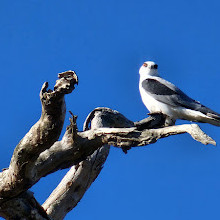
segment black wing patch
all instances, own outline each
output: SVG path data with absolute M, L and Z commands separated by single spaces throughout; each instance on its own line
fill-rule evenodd
M 150 94 L 161 95 L 172 95 L 177 94 L 176 91 L 173 90 L 167 87 L 166 85 L 162 84 L 158 81 L 154 79 L 147 79 L 142 82 L 142 86 L 146 91 L 152 93 Z
M 161 83 L 155 79 L 147 79 L 142 82 L 142 87 L 144 88 L 146 92 L 151 93 L 154 98 L 159 101 L 172 106 L 177 107 L 181 106 L 190 109 L 202 112 L 202 113 L 208 115 L 206 116 L 212 117 L 218 120 L 220 120 L 220 114 L 203 105 L 199 102 L 193 99 L 186 95 L 186 94 L 176 87 L 172 88 L 172 89 Z

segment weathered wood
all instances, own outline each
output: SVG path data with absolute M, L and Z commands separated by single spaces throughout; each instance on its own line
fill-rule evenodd
M 14 151 L 9 168 L 3 170 L 0 174 L 0 215 L 7 219 L 47 219 L 51 218 L 55 219 L 63 219 L 68 212 L 75 207 L 89 187 L 99 174 L 108 155 L 110 145 L 121 148 L 125 153 L 133 147 L 142 146 L 154 143 L 159 139 L 174 135 L 185 133 L 189 133 L 194 139 L 204 144 L 216 144 L 214 140 L 207 135 L 195 124 L 191 124 L 165 127 L 166 121 L 166 116 L 159 113 L 151 115 L 146 119 L 136 122 L 131 121 L 117 111 L 106 108 L 96 108 L 90 113 L 85 122 L 84 131 L 78 131 L 76 123 L 76 117 L 72 115 L 71 122 L 66 131 L 61 141 L 57 141 L 62 129 L 65 116 L 65 104 L 64 95 L 70 93 L 78 82 L 76 74 L 72 71 L 68 71 L 60 74 L 53 91 L 47 90 L 48 84 L 44 84 L 41 90 L 40 97 L 42 104 L 42 115 L 38 122 L 34 125 L 17 146 Z M 39 205 L 31 193 L 26 191 L 32 186 L 39 181 L 42 177 L 61 169 L 67 168 L 73 166 L 43 205 L 43 208 Z
M 72 71 L 68 71 L 58 75 L 59 79 L 57 81 L 53 91 L 51 90 L 47 90 L 48 86 L 48 83 L 44 83 L 41 90 L 40 95 L 42 106 L 42 112 L 41 117 L 39 120 L 30 130 L 20 142 L 15 149 L 11 160 L 9 168 L 3 171 L 0 177 L 1 178 L 0 185 L 0 198 L 6 198 L 13 197 L 26 190 L 33 185 L 32 179 L 35 174 L 31 172 L 35 162 L 41 152 L 52 146 L 58 139 L 62 130 L 63 125 L 65 117 L 66 110 L 65 105 L 64 95 L 70 93 L 74 89 L 74 85 L 78 82 L 76 74 Z
M 149 117 L 148 119 L 133 123 L 117 112 L 106 108 L 99 108 L 93 111 L 86 119 L 91 120 L 91 130 L 84 132 L 80 132 L 76 133 L 83 138 L 77 139 L 80 142 L 76 145 L 81 146 L 77 149 L 81 150 L 86 148 L 91 149 L 99 148 L 94 153 L 85 160 L 74 166 L 70 170 L 45 202 L 43 206 L 49 216 L 55 220 L 63 219 L 67 213 L 75 207 L 89 187 L 99 174 L 106 159 L 108 154 L 109 145 L 113 145 L 121 148 L 126 147 L 126 150 L 136 146 L 142 146 L 156 142 L 160 138 L 183 133 L 189 133 L 194 139 L 203 143 L 204 144 L 215 144 L 214 141 L 200 130 L 199 126 L 195 125 L 186 125 L 174 126 L 157 129 L 147 129 L 140 131 L 135 127 L 129 127 L 135 124 L 140 124 L 142 128 L 149 128 L 156 127 L 162 123 L 160 119 L 165 122 L 164 118 L 159 114 Z M 88 126 L 88 121 L 85 121 L 86 127 Z M 74 162 L 74 156 L 72 158 L 72 162 Z M 117 128 L 108 128 L 110 127 L 119 127 Z M 72 151 L 71 155 L 75 155 Z M 131 128 L 125 128 L 126 126 Z M 110 144 L 108 145 L 103 145 L 104 144 Z
M 104 145 L 102 146 L 97 146 L 98 149 L 91 155 L 89 156 L 83 161 L 72 167 L 57 187 L 48 198 L 43 205 L 43 207 L 46 211 L 49 216 L 55 220 L 60 220 L 64 218 L 67 213 L 75 207 L 84 195 L 86 191 L 95 180 L 101 171 L 103 167 L 109 153 L 110 145 Z M 84 130 L 88 130 L 90 126 L 92 129 L 104 127 L 129 127 L 134 126 L 133 122 L 125 118 L 123 115 L 116 111 L 108 108 L 96 108 L 90 113 L 85 121 L 84 126 Z
M 18 220 L 22 219 L 23 220 L 51 220 L 51 219 L 47 214 L 39 203 L 38 203 L 34 197 L 32 192 L 28 191 L 24 192 L 14 198 L 11 198 L 2 203 L 0 207 L 0 216 L 8 220 Z

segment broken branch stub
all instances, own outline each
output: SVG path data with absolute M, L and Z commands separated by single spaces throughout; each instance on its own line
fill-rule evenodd
M 74 86 L 78 83 L 78 79 L 74 71 L 68 71 L 58 74 L 59 79 L 56 82 L 54 90 L 47 90 L 48 86 L 47 82 L 43 84 L 40 94 L 40 97 L 42 105 L 42 112 L 41 116 L 39 120 L 30 130 L 19 143 L 16 147 L 13 154 L 10 164 L 9 168 L 3 172 L 1 176 L 0 187 L 0 197 L 11 197 L 17 195 L 31 187 L 33 184 L 32 180 L 35 174 L 30 171 L 33 171 L 32 167 L 39 154 L 53 145 L 58 139 L 62 130 L 66 111 L 64 95 L 72 92 L 75 87 Z
M 194 139 L 204 144 L 211 144 L 215 145 L 215 141 L 207 135 L 196 124 L 164 127 L 166 116 L 158 113 L 138 122 L 133 122 L 128 119 L 117 111 L 106 108 L 97 108 L 90 113 L 86 120 L 83 133 L 78 131 L 76 123 L 76 117 L 72 115 L 71 122 L 66 131 L 61 141 L 57 141 L 60 135 L 63 125 L 66 111 L 65 104 L 64 95 L 72 92 L 76 83 L 78 85 L 78 79 L 76 75 L 72 70 L 59 74 L 54 90 L 47 90 L 49 84 L 44 82 L 40 95 L 42 106 L 42 112 L 41 117 L 38 122 L 34 125 L 17 146 L 13 154 L 9 168 L 0 173 L 0 215 L 5 216 L 9 215 L 10 209 L 14 205 L 13 200 L 17 202 L 17 198 L 23 205 L 23 211 L 28 207 L 39 216 L 37 219 L 51 218 L 58 219 L 62 219 L 71 209 L 75 207 L 91 184 L 99 174 L 108 155 L 110 145 L 120 148 L 126 153 L 131 147 L 143 146 L 154 143 L 159 139 L 173 135 L 185 133 L 189 133 Z M 47 213 L 41 211 L 41 207 L 34 201 L 33 206 L 29 206 L 25 203 L 30 199 L 35 201 L 34 196 L 29 197 L 26 191 L 42 177 L 61 169 L 70 167 L 75 164 L 43 205 Z M 3 203 L 8 205 L 9 209 L 1 210 Z M 15 208 L 13 216 L 17 215 L 17 211 Z
M 66 214 L 76 206 L 92 183 L 93 183 L 101 171 L 106 160 L 111 146 L 96 142 L 94 147 L 91 149 L 97 149 L 93 153 L 84 160 L 73 166 L 65 176 L 57 187 L 52 193 L 42 206 L 46 211 L 49 216 L 55 220 L 59 220 L 64 218 Z M 85 121 L 84 126 L 84 131 L 86 130 L 105 127 L 131 127 L 135 124 L 117 111 L 107 108 L 96 108 L 89 114 Z M 67 135 L 65 134 L 62 140 L 66 139 L 65 143 L 73 144 L 67 140 Z M 87 146 L 82 147 L 81 148 L 79 144 L 79 150 L 86 149 Z M 74 117 L 72 114 L 73 119 L 70 119 L 71 123 L 70 127 L 71 127 Z M 89 155 L 86 150 L 82 155 Z M 73 164 L 74 160 L 72 157 L 71 161 Z M 74 152 L 70 154 L 74 155 Z
M 146 119 L 133 123 L 118 112 L 107 108 L 97 108 L 90 113 L 85 121 L 84 132 L 78 132 L 75 137 L 79 136 L 81 138 L 76 138 L 74 143 L 66 138 L 69 137 L 65 134 L 62 140 L 65 145 L 61 144 L 60 150 L 63 148 L 62 154 L 64 155 L 58 158 L 64 158 L 69 162 L 62 161 L 62 163 L 66 165 L 71 163 L 75 165 L 75 161 L 79 161 L 92 152 L 94 152 L 91 156 L 72 167 L 56 188 L 45 202 L 43 206 L 49 216 L 55 220 L 63 219 L 68 212 L 76 206 L 83 196 L 86 191 L 99 174 L 108 155 L 109 145 L 112 145 L 121 148 L 126 151 L 133 147 L 142 146 L 154 143 L 161 138 L 184 133 L 188 133 L 196 140 L 204 144 L 214 144 L 215 142 L 200 129 L 198 125 L 188 125 L 172 126 L 154 129 L 154 127 L 158 127 L 165 124 L 164 116 L 160 114 L 156 114 L 152 115 Z M 70 153 L 69 148 L 76 149 Z M 56 159 L 55 157 L 52 161 L 56 164 Z M 78 145 L 78 148 L 74 148 L 74 144 Z M 65 149 L 68 149 L 68 154 L 65 153 Z M 68 155 L 73 155 L 68 160 Z M 88 128 L 91 123 L 91 129 Z M 57 163 L 56 170 L 59 166 Z M 139 125 L 136 127 L 133 125 Z M 60 163 L 62 159 L 59 160 Z
M 33 167 L 33 172 L 35 175 L 32 180 L 36 183 L 40 178 L 58 170 L 70 167 L 79 163 L 84 160 L 102 146 L 106 144 L 120 148 L 125 152 L 126 152 L 133 147 L 139 146 L 143 146 L 154 143 L 161 138 L 184 133 L 188 133 L 195 139 L 204 144 L 216 144 L 209 136 L 205 135 L 197 125 L 190 125 L 172 126 L 154 129 L 154 126 L 158 127 L 156 123 L 161 123 L 159 119 L 162 117 L 158 115 L 151 116 L 146 119 L 141 121 L 141 125 L 148 129 L 140 130 L 140 127 L 134 127 L 134 124 L 140 123 L 140 122 L 132 122 L 121 114 L 113 110 L 112 111 L 102 108 L 102 110 L 98 109 L 87 117 L 85 128 L 83 132 L 77 131 L 75 119 L 68 127 L 61 141 L 54 143 L 51 147 L 40 154 Z M 88 130 L 90 122 L 92 129 Z M 100 122 L 104 126 L 100 127 Z M 96 120 L 88 120 L 94 118 Z

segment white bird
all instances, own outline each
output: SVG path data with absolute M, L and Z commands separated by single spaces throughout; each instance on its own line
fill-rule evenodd
M 192 121 L 205 123 L 209 123 L 216 126 L 220 126 L 220 114 L 210 109 L 203 105 L 199 102 L 189 97 L 173 84 L 165 80 L 159 76 L 158 69 L 158 65 L 151 61 L 146 61 L 141 67 L 139 71 L 140 76 L 139 87 L 140 92 L 142 100 L 144 104 L 151 113 L 162 113 L 169 117 L 167 117 L 166 125 L 172 125 L 176 123 L 176 119 L 182 119 Z

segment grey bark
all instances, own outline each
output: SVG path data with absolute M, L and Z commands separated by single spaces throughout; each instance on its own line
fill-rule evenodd
M 92 183 L 93 183 L 101 171 L 109 153 L 110 147 L 109 145 L 104 145 L 102 146 L 97 146 L 98 149 L 91 155 L 87 157 L 87 159 L 72 167 L 57 187 L 52 193 L 42 206 L 45 209 L 49 216 L 55 220 L 62 219 L 64 218 L 66 214 L 76 206 Z M 84 124 L 84 131 L 89 129 L 89 123 L 91 123 L 91 129 L 95 129 L 105 127 L 129 127 L 134 126 L 134 123 L 127 119 L 122 115 L 118 112 L 107 108 L 95 108 L 88 116 Z
M 32 219 L 35 220 L 50 220 L 49 216 L 47 214 L 40 204 L 38 203 L 34 197 L 32 192 L 28 191 L 21 193 L 20 195 L 10 199 L 6 200 L 2 203 L 0 208 L 1 216 L 2 217 L 6 219 L 13 220 L 21 220 L 19 219 L 26 220 Z
M 4 170 L 0 174 L 0 215 L 6 219 L 63 219 L 67 213 L 75 207 L 102 169 L 109 152 L 110 145 L 121 148 L 126 153 L 131 147 L 143 146 L 154 143 L 159 139 L 173 135 L 185 133 L 189 133 L 194 139 L 204 144 L 215 144 L 214 140 L 200 130 L 199 126 L 194 124 L 164 127 L 166 116 L 161 114 L 150 115 L 148 118 L 138 122 L 132 122 L 117 111 L 106 108 L 97 108 L 90 113 L 85 122 L 84 131 L 78 131 L 76 123 L 76 117 L 72 115 L 70 119 L 70 123 L 61 141 L 57 141 L 60 135 L 65 117 L 65 104 L 64 95 L 72 92 L 78 82 L 76 74 L 72 71 L 68 71 L 58 75 L 59 78 L 56 83 L 54 90 L 47 90 L 48 84 L 44 84 L 41 90 L 40 97 L 42 105 L 42 114 L 40 119 L 30 130 L 15 148 L 10 164 L 9 168 Z M 32 193 L 27 190 L 38 182 L 41 178 L 60 169 L 68 168 L 72 167 L 57 187 L 48 198 L 42 206 L 38 204 Z

